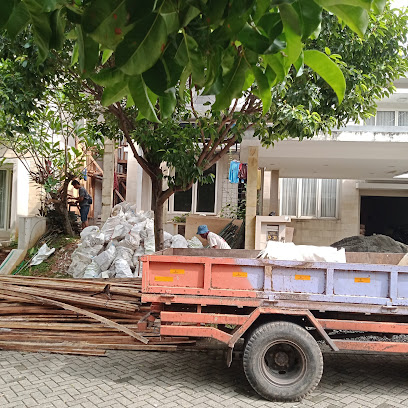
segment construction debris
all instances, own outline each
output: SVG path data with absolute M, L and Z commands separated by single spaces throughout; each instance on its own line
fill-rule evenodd
M 367 252 L 390 253 L 408 253 L 408 246 L 391 238 L 391 237 L 383 235 L 373 235 L 371 236 L 353 236 L 345 238 L 330 245 L 333 247 L 338 248 L 344 248 L 346 252 Z
M 148 350 L 175 351 L 180 345 L 191 345 L 195 342 L 185 338 L 160 337 L 158 325 L 149 305 L 140 303 L 141 291 L 141 280 L 136 278 L 129 280 L 98 280 L 58 279 L 31 277 L 3 276 L 0 280 L 0 349 L 11 350 L 91 355 L 99 356 L 104 355 L 106 350 Z
M 72 261 L 67 272 L 75 278 L 130 278 L 142 276 L 142 267 L 141 256 L 155 252 L 154 224 L 152 211 L 136 211 L 135 206 L 123 201 L 112 209 L 112 215 L 100 229 L 95 226 L 86 227 L 81 233 L 81 240 L 71 257 Z M 202 247 L 201 242 L 195 237 L 188 241 L 181 235 L 173 235 L 164 232 L 164 248 L 175 248 Z

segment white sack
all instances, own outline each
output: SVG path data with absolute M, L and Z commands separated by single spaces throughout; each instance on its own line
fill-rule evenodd
M 86 269 L 90 262 L 88 263 L 82 261 L 77 258 L 78 259 L 73 259 L 70 266 L 69 267 L 67 273 L 74 277 L 75 278 L 82 278 L 84 274 L 85 269 Z
M 147 219 L 146 222 L 145 233 L 146 231 L 146 238 L 144 238 L 144 243 L 145 253 L 148 254 L 153 254 L 155 251 L 155 247 L 154 226 L 154 221 L 151 219 Z M 142 231 L 140 234 L 142 238 Z
M 179 234 L 172 236 L 171 248 L 188 248 L 188 244 L 186 238 Z
M 131 269 L 134 267 L 133 260 L 132 261 L 134 250 L 126 247 L 120 246 L 119 245 L 116 249 L 116 253 L 114 262 L 119 259 L 124 259 Z
M 332 247 L 325 247 L 301 245 L 296 245 L 293 243 L 287 243 L 272 241 L 268 241 L 266 247 L 258 254 L 258 258 L 262 258 L 274 260 L 308 261 L 311 262 L 329 262 L 346 263 L 345 248 L 338 250 Z
M 30 263 L 30 266 L 38 265 L 40 264 L 52 254 L 55 252 L 55 248 L 50 249 L 46 243 L 44 243 L 40 248 L 37 253 L 32 259 Z
M 101 269 L 101 271 L 104 271 L 108 269 L 112 263 L 115 257 L 116 253 L 116 247 L 113 245 L 111 245 L 110 248 L 104 251 L 93 259 L 99 266 Z
M 115 267 L 115 273 L 116 271 L 115 277 L 118 278 L 133 278 L 133 274 L 127 262 L 123 259 L 116 259 L 114 263 Z
M 116 226 L 115 227 L 111 237 L 111 241 L 115 239 L 119 241 L 123 239 L 128 234 L 131 229 L 131 225 L 130 225 L 126 222 L 122 222 L 122 223 Z
M 88 226 L 82 230 L 80 234 L 81 240 L 84 240 L 87 236 L 91 234 L 93 235 L 97 235 L 100 231 L 98 227 L 96 226 Z
M 101 229 L 101 231 L 105 236 L 105 243 L 109 242 L 112 238 L 115 228 L 118 225 L 123 221 L 120 217 L 109 217 Z
M 83 279 L 93 278 L 97 278 L 100 275 L 101 271 L 100 267 L 99 266 L 96 262 L 92 261 L 91 264 L 88 265 L 84 271 Z
M 202 243 L 198 238 L 194 236 L 189 240 L 187 240 L 188 248 L 203 248 L 203 244 Z

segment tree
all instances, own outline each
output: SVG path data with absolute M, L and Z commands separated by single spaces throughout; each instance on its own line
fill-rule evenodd
M 46 210 L 54 209 L 59 223 L 67 234 L 74 235 L 67 208 L 67 192 L 70 181 L 81 175 L 86 163 L 86 154 L 90 151 L 97 152 L 99 147 L 93 126 L 97 113 L 91 110 L 90 96 L 85 94 L 76 87 L 77 83 L 66 82 L 63 76 L 57 74 L 54 63 L 43 66 L 40 70 L 34 68 L 33 59 L 36 55 L 30 36 L 21 36 L 18 41 L 12 45 L 4 37 L 0 37 L 0 103 L 2 107 L 0 114 L 0 144 L 11 150 L 24 166 L 33 181 L 43 188 L 46 194 L 45 205 Z
M 338 57 L 315 49 L 311 38 L 316 38 L 322 19 L 324 9 L 337 15 L 359 35 L 363 35 L 368 25 L 368 11 L 382 11 L 383 1 L 357 0 L 304 0 L 292 1 L 240 0 L 176 1 L 166 0 L 155 2 L 153 10 L 148 2 L 113 1 L 103 0 L 66 2 L 55 0 L 43 3 L 25 0 L 8 6 L 3 21 L 9 33 L 13 34 L 30 22 L 39 48 L 39 62 L 46 61 L 51 50 L 62 46 L 65 35 L 75 44 L 71 63 L 78 63 L 84 86 L 119 120 L 119 125 L 137 160 L 152 179 L 157 249 L 162 245 L 162 205 L 176 191 L 187 189 L 197 180 L 208 181 L 203 175 L 205 170 L 222 157 L 234 143 L 238 142 L 244 132 L 264 116 L 270 119 L 262 121 L 263 127 L 257 126 L 257 134 L 270 144 L 275 138 L 293 135 L 295 128 L 287 127 L 287 133 L 273 133 L 269 122 L 275 113 L 281 118 L 273 121 L 273 126 L 282 121 L 284 110 L 276 95 L 283 96 L 292 80 L 309 66 L 315 79 L 328 81 L 334 92 L 329 95 L 337 103 L 343 99 L 346 87 L 344 77 L 337 63 Z M 178 123 L 185 115 L 182 108 L 196 93 L 215 94 L 215 101 L 211 107 L 210 115 L 200 117 L 191 106 L 196 126 L 180 130 Z M 318 129 L 316 115 L 299 107 L 299 113 L 307 116 L 310 128 Z M 160 167 L 163 161 L 176 170 L 172 175 L 164 175 Z M 139 155 L 133 140 L 142 147 L 143 155 Z M 167 177 L 168 188 L 163 190 L 163 181 Z M 237 100 L 242 96 L 244 100 L 242 106 Z
M 0 25 L 13 37 L 30 24 L 37 45 L 40 64 L 48 58 L 51 50 L 60 50 L 67 39 L 74 42 L 73 60 L 79 62 L 81 74 L 86 78 L 95 74 L 106 82 L 101 102 L 107 106 L 126 96 L 130 105 L 136 104 L 143 116 L 154 121 L 158 120 L 153 107 L 159 96 L 161 119 L 167 116 L 176 108 L 173 87 L 179 82 L 182 89 L 190 76 L 195 89 L 216 95 L 214 111 L 228 108 L 232 99 L 239 96 L 255 81 L 263 91 L 261 95 L 265 106 L 269 103 L 268 90 L 284 80 L 292 65 L 299 69 L 305 64 L 311 67 L 333 87 L 339 100 L 343 98 L 345 87 L 344 80 L 336 64 L 324 54 L 303 49 L 305 42 L 318 34 L 324 9 L 332 13 L 362 37 L 368 24 L 368 12 L 382 12 L 386 0 L 162 0 L 151 2 L 140 0 L 0 0 Z M 99 63 L 105 64 L 109 59 L 111 63 L 101 69 Z

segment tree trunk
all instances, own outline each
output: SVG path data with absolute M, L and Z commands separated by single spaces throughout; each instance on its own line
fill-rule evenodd
M 61 193 L 61 204 L 60 208 L 61 214 L 63 217 L 63 221 L 64 229 L 67 235 L 73 236 L 75 235 L 69 218 L 69 214 L 67 206 L 67 195 L 70 179 L 66 179 L 64 182 L 63 187 Z
M 157 177 L 151 178 L 152 184 L 152 201 L 151 208 L 154 213 L 154 227 L 155 243 L 155 247 L 156 251 L 162 250 L 164 242 L 163 227 L 163 209 L 164 203 L 160 199 L 162 192 L 163 183 L 162 182 L 162 178 Z

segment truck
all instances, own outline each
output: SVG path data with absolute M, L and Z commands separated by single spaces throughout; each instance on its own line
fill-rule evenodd
M 243 368 L 249 383 L 260 396 L 273 401 L 296 401 L 305 397 L 319 384 L 323 371 L 323 361 L 320 343 L 324 343 L 334 351 L 347 350 L 398 353 L 408 353 L 408 343 L 401 341 L 391 341 L 391 336 L 408 334 L 408 267 L 397 265 L 403 254 L 348 254 L 347 263 L 313 262 L 257 259 L 258 251 L 248 250 L 182 249 L 172 248 L 143 257 L 142 301 L 151 303 L 151 311 L 160 315 L 160 335 L 216 339 L 227 346 L 227 364 L 231 365 L 236 345 L 243 342 Z M 368 341 L 366 335 L 376 333 L 376 341 Z M 344 338 L 338 338 L 341 332 Z

